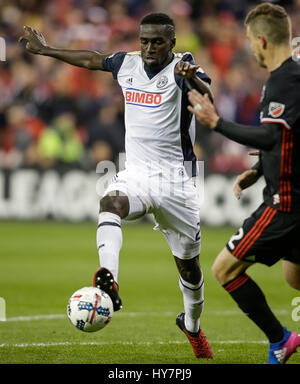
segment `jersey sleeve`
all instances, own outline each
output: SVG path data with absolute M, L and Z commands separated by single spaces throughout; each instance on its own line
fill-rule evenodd
M 259 177 L 263 175 L 263 171 L 262 164 L 260 156 L 259 159 L 251 168 L 252 170 L 256 170 L 258 173 L 258 175 Z
M 282 132 L 278 128 L 278 124 L 271 124 L 265 123 L 258 126 L 250 126 L 234 123 L 236 122 L 227 121 L 220 117 L 215 128 L 215 131 L 220 133 L 232 140 L 240 144 L 246 145 L 251 147 L 263 150 L 270 150 L 274 145 L 278 139 L 278 135 Z
M 283 82 L 276 90 L 274 86 L 269 90 L 265 90 L 270 94 L 262 107 L 261 116 L 261 123 L 277 123 L 283 125 L 286 129 L 292 129 L 296 122 L 300 117 L 300 78 L 297 85 L 297 82 L 289 86 Z
M 104 58 L 102 61 L 103 70 L 109 72 L 111 72 L 115 80 L 116 78 L 117 80 L 117 76 L 121 66 L 122 66 L 124 59 L 126 55 L 126 52 L 119 52 Z
M 178 86 L 184 91 L 189 91 L 189 88 L 186 79 L 183 78 L 179 76 L 175 75 L 175 79 Z M 211 84 L 211 80 L 209 76 L 206 74 L 202 68 L 199 68 L 196 73 L 196 76 L 203 81 L 209 85 Z M 185 53 L 182 58 L 181 61 L 185 61 L 189 62 L 193 65 L 196 65 L 195 61 L 192 54 L 188 52 L 189 53 Z

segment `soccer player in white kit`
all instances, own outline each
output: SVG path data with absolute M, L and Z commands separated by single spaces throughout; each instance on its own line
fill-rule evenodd
M 201 237 L 199 211 L 196 189 L 193 178 L 197 170 L 196 158 L 193 151 L 195 124 L 193 116 L 187 109 L 188 101 L 187 93 L 192 87 L 212 97 L 209 87 L 210 79 L 196 63 L 190 53 L 180 54 L 172 53 L 176 42 L 174 22 L 167 14 L 153 13 L 144 17 L 140 24 L 140 36 L 141 52 L 119 52 L 112 55 L 104 55 L 94 51 L 86 51 L 59 49 L 48 46 L 43 36 L 29 27 L 25 27 L 25 34 L 19 41 L 26 41 L 26 48 L 29 52 L 54 57 L 74 65 L 111 72 L 122 88 L 125 104 L 125 143 L 126 157 L 125 170 L 118 173 L 109 186 L 100 201 L 100 208 L 97 232 L 97 245 L 101 267 L 95 273 L 93 284 L 107 292 L 113 300 L 115 312 L 122 307 L 118 283 L 119 253 L 122 246 L 121 220 L 135 219 L 149 213 L 153 214 L 157 223 L 156 229 L 161 230 L 167 240 L 175 260 L 179 273 L 179 286 L 183 295 L 184 311 L 177 316 L 176 323 L 189 339 L 196 358 L 213 358 L 213 352 L 200 326 L 200 316 L 202 312 L 204 300 L 204 282 L 199 260 Z

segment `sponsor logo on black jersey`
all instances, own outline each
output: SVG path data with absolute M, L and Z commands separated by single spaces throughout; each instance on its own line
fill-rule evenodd
M 276 118 L 282 115 L 285 109 L 285 105 L 277 102 L 270 102 L 269 106 L 269 110 L 268 112 L 271 117 Z

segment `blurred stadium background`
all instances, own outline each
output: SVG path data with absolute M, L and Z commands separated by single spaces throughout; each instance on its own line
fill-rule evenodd
M 6 60 L 0 63 L 0 218 L 12 218 L 31 219 L 52 217 L 56 219 L 79 220 L 96 218 L 99 198 L 95 192 L 96 164 L 103 160 L 116 160 L 124 148 L 123 101 L 120 89 L 110 74 L 78 68 L 51 58 L 27 54 L 17 39 L 23 34 L 23 26 L 28 25 L 42 32 L 50 45 L 68 48 L 97 50 L 105 53 L 139 50 L 138 29 L 139 21 L 146 13 L 154 11 L 166 12 L 175 19 L 177 33 L 177 52 L 190 51 L 212 79 L 212 88 L 219 113 L 224 117 L 245 124 L 259 124 L 259 102 L 262 86 L 266 79 L 266 71 L 258 67 L 246 41 L 243 22 L 247 10 L 260 1 L 216 0 L 190 1 L 164 0 L 16 0 L 8 1 L 0 0 L 0 35 L 6 41 Z M 198 159 L 204 161 L 206 182 L 205 203 L 202 207 L 202 221 L 210 225 L 237 224 L 261 201 L 260 183 L 241 204 L 236 204 L 232 196 L 232 179 L 227 179 L 246 169 L 255 161 L 247 155 L 247 148 L 231 141 L 198 125 L 195 149 Z M 300 0 L 276 2 L 286 7 L 293 20 L 293 36 L 300 36 Z

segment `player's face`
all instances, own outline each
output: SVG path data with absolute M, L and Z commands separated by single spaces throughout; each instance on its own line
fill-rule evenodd
M 175 38 L 171 38 L 166 29 L 166 26 L 162 25 L 147 25 L 140 25 L 140 35 L 141 53 L 142 59 L 149 68 L 155 70 L 161 69 L 168 64 L 171 59 L 172 55 L 172 50 L 175 44 Z
M 266 68 L 264 51 L 262 45 L 262 40 L 258 37 L 254 35 L 248 25 L 247 27 L 247 38 L 249 39 L 251 46 L 251 48 L 255 56 L 258 63 L 261 67 Z

